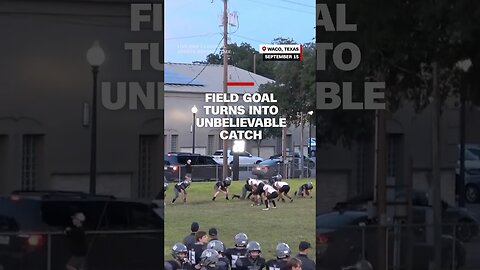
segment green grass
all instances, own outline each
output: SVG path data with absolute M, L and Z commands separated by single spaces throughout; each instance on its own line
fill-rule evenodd
M 208 232 L 209 228 L 214 227 L 218 229 L 218 238 L 228 247 L 232 247 L 234 235 L 240 232 L 246 233 L 250 239 L 259 242 L 262 248 L 262 257 L 269 259 L 274 258 L 275 246 L 282 241 L 289 244 L 293 254 L 298 253 L 298 243 L 303 240 L 310 242 L 312 246 L 309 257 L 314 260 L 315 254 L 315 186 L 313 190 L 313 198 L 294 198 L 294 202 L 277 202 L 277 208 L 266 211 L 261 210 L 264 206 L 250 207 L 250 201 L 236 199 L 227 201 L 221 192 L 215 201 L 211 201 L 214 193 L 213 188 L 214 182 L 194 182 L 188 189 L 187 205 L 183 203 L 180 195 L 174 206 L 170 204 L 173 196 L 173 183 L 168 187 L 165 211 L 165 259 L 171 259 L 171 248 L 174 243 L 183 241 L 184 237 L 189 233 L 192 221 L 198 222 L 201 230 Z M 288 179 L 291 188 L 289 195 L 293 195 L 300 185 L 312 180 L 304 179 Z M 245 181 L 234 181 L 229 189 L 229 194 L 240 194 Z

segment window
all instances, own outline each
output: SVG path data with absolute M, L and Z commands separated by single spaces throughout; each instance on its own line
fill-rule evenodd
M 39 154 L 39 147 L 41 135 L 23 135 L 22 160 L 22 177 L 21 188 L 24 190 L 34 190 L 37 184 L 39 173 L 39 163 L 40 159 Z
M 292 136 L 291 134 L 287 134 L 286 139 L 286 144 L 287 152 L 293 152 L 293 145 Z
M 153 164 L 153 149 L 154 141 L 155 137 L 148 135 L 141 135 L 139 142 L 139 160 L 138 183 L 138 197 L 141 198 L 151 197 L 152 184 Z
M 223 149 L 223 141 L 220 136 L 219 134 L 218 139 L 218 148 L 216 149 Z
M 108 225 L 108 229 L 112 229 L 113 230 L 115 229 L 120 230 L 128 228 L 128 221 L 127 210 L 125 207 L 124 203 L 117 202 L 115 203 L 110 202 L 108 205 L 106 212 L 106 216 Z
M 86 230 L 90 230 L 105 229 L 105 218 L 106 206 L 108 206 L 109 202 L 101 201 L 80 201 L 61 200 L 57 201 L 46 201 L 42 202 L 41 210 L 43 222 L 49 226 L 61 229 L 72 225 L 71 216 L 79 211 L 84 214 L 86 218 L 84 225 Z
M 212 153 L 217 149 L 214 149 L 215 136 L 213 135 L 208 135 L 208 140 L 207 153 L 208 155 L 212 155 Z
M 178 150 L 178 135 L 171 135 L 171 152 L 177 152 Z
M 161 219 L 153 212 L 151 208 L 146 205 L 132 203 L 128 203 L 124 209 L 128 209 L 130 217 L 130 225 L 129 223 L 131 229 L 158 229 L 162 228 L 163 223 Z

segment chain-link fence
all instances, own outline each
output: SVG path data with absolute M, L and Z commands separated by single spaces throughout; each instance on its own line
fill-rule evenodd
M 239 166 L 239 180 L 245 180 L 249 178 L 261 178 L 266 179 L 279 173 L 283 175 L 283 164 L 275 165 L 247 164 L 243 164 Z M 196 182 L 199 181 L 217 181 L 222 180 L 223 172 L 223 166 L 219 164 L 215 165 L 192 165 L 192 180 Z M 287 173 L 287 179 L 294 178 L 315 178 L 316 172 L 316 166 L 306 162 L 303 168 L 303 176 L 298 163 L 287 163 L 285 166 Z M 186 172 L 185 165 L 179 165 L 177 166 L 171 166 L 164 170 L 167 180 L 171 182 L 176 182 L 185 179 Z M 233 165 L 228 165 L 228 174 L 231 178 L 233 174 Z
M 155 230 L 135 230 L 123 231 L 118 230 L 114 231 L 97 231 L 87 232 L 87 249 L 86 266 L 83 270 L 154 270 L 163 269 L 162 253 L 163 239 L 163 231 Z M 71 256 L 70 249 L 70 244 L 64 232 L 0 232 L 0 269 L 5 270 L 64 270 L 67 262 Z
M 382 226 L 361 222 L 357 225 L 349 226 L 336 226 L 333 221 L 331 226 L 317 226 L 317 263 L 318 269 L 331 270 L 335 269 L 352 270 L 382 269 L 389 270 L 437 270 L 433 267 L 434 253 L 434 226 L 422 224 L 409 225 L 399 222 L 386 226 Z M 442 231 L 441 242 L 441 269 L 450 270 L 458 269 L 473 270 L 480 270 L 480 258 L 477 254 L 480 249 L 480 240 L 477 235 L 478 229 L 477 225 L 469 223 L 459 223 L 443 224 L 439 227 Z M 385 242 L 386 251 L 379 253 L 379 239 Z M 380 267 L 379 256 L 384 256 L 385 267 Z M 385 231 L 382 237 L 379 230 Z

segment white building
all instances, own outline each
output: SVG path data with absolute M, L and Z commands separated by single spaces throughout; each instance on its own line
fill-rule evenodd
M 199 110 L 195 117 L 216 117 L 211 115 L 206 116 L 204 105 L 223 105 L 223 103 L 205 103 L 205 93 L 223 93 L 223 65 L 189 64 L 167 63 L 165 67 L 165 152 L 191 152 L 193 144 L 192 124 L 193 120 L 192 107 L 196 106 Z M 253 82 L 254 86 L 228 86 L 228 93 L 237 93 L 240 97 L 246 93 L 254 93 L 258 91 L 260 85 L 275 81 L 233 66 L 228 66 L 228 82 Z M 219 136 L 221 128 L 197 128 L 195 130 L 195 153 L 211 155 L 215 150 L 222 149 L 223 143 Z M 255 141 L 247 141 L 247 152 L 266 158 L 281 152 L 281 138 L 262 140 L 259 147 Z M 301 143 L 300 128 L 289 128 L 287 134 L 287 151 L 300 152 Z M 305 156 L 307 152 L 309 133 L 308 124 L 304 130 L 303 142 Z M 235 105 L 242 104 L 241 98 Z M 315 130 L 312 126 L 312 137 Z

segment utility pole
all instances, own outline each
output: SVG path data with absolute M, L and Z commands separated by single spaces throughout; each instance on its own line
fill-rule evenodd
M 223 0 L 224 4 L 223 17 L 223 39 L 224 43 L 223 50 L 223 92 L 226 96 L 228 93 L 227 83 L 228 77 L 228 55 L 227 51 L 228 39 L 228 23 L 227 4 L 227 0 Z M 228 176 L 228 157 L 227 152 L 228 144 L 227 140 L 223 140 L 223 180 Z M 227 101 L 223 105 L 228 106 Z M 226 114 L 224 117 L 228 117 Z
M 375 155 L 376 171 L 376 177 L 375 179 L 377 215 L 379 222 L 377 241 L 378 241 L 378 262 L 379 270 L 387 270 L 386 261 L 388 255 L 386 251 L 387 249 L 386 241 L 387 237 L 386 195 L 386 153 L 386 135 L 385 112 L 384 110 L 377 110 L 376 115 L 376 151 Z
M 299 161 L 300 165 L 300 177 L 303 178 L 304 176 L 304 160 L 303 156 L 304 150 L 304 116 L 303 112 L 300 112 L 301 127 L 300 142 L 301 142 L 300 147 L 300 151 L 299 155 L 300 159 Z
M 284 127 L 282 129 L 282 158 L 283 166 L 282 170 L 283 172 L 283 176 L 286 180 L 288 177 L 287 168 L 286 151 L 286 141 L 287 129 L 288 128 Z
M 462 85 L 461 89 L 460 98 L 461 102 L 460 109 L 460 163 L 459 174 L 460 180 L 458 184 L 458 199 L 459 207 L 465 207 L 465 156 L 466 126 L 466 92 L 465 86 Z
M 437 62 L 432 62 L 433 82 L 433 99 L 432 144 L 432 179 L 431 179 L 433 198 L 434 246 L 434 262 L 433 269 L 441 269 L 441 253 L 442 249 L 441 228 L 441 214 L 442 216 L 441 197 L 440 160 L 439 142 L 440 144 L 440 97 L 438 85 L 438 67 Z

